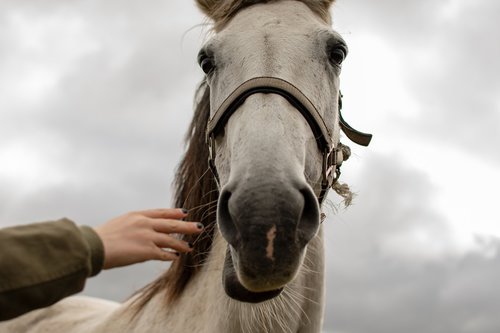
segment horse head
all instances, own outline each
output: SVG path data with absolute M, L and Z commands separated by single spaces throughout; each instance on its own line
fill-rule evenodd
M 306 1 L 272 1 L 250 5 L 253 1 L 241 1 L 240 8 L 231 17 L 226 8 L 226 16 L 220 14 L 224 1 L 198 1 L 199 6 L 216 22 L 216 31 L 200 51 L 198 59 L 210 90 L 210 119 L 207 131 L 207 141 L 210 146 L 212 167 L 218 179 L 220 194 L 217 213 L 217 221 L 220 232 L 228 244 L 223 273 L 223 282 L 226 293 L 233 298 L 248 302 L 258 302 L 277 296 L 284 286 L 293 280 L 302 265 L 308 244 L 317 233 L 320 225 L 320 204 L 318 199 L 324 189 L 325 177 L 333 177 L 334 170 L 325 176 L 325 147 L 331 146 L 326 153 L 336 155 L 339 139 L 339 77 L 342 63 L 347 54 L 347 46 L 341 36 L 331 28 L 327 17 L 321 17 L 313 8 L 319 8 L 326 14 L 332 1 L 313 1 L 316 7 L 309 6 Z M 324 148 L 317 136 L 322 136 L 326 143 Z

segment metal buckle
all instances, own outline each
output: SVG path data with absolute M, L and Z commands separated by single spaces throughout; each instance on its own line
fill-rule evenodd
M 215 156 L 216 152 L 215 143 L 215 138 L 213 134 L 211 134 L 207 139 L 209 153 L 208 160 L 208 165 L 215 179 L 218 188 L 219 187 L 220 187 L 219 177 L 215 164 Z
M 209 153 L 209 161 L 212 161 L 212 163 L 215 159 L 215 139 L 213 134 L 212 133 L 209 137 L 208 135 L 207 141 Z
M 330 177 L 334 168 L 337 164 L 337 156 L 339 149 L 340 148 L 335 147 L 329 150 L 325 149 L 324 153 L 323 154 L 323 179 L 324 183 L 330 183 Z
M 325 149 L 323 153 L 323 161 L 322 178 L 321 189 L 318 198 L 319 203 L 322 204 L 323 201 L 328 193 L 329 189 L 334 183 L 334 181 L 338 178 L 337 175 L 331 175 L 335 172 L 337 160 L 337 156 L 338 148 L 334 148 L 330 149 Z

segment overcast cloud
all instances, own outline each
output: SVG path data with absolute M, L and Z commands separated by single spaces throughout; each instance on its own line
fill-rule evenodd
M 490 189 L 499 186 L 500 102 L 500 42 L 499 2 L 484 0 L 399 1 L 395 0 L 339 0 L 334 11 L 334 23 L 350 45 L 350 54 L 342 73 L 342 87 L 345 98 L 345 115 L 356 128 L 375 133 L 373 145 L 368 149 L 351 146 L 355 155 L 344 165 L 343 176 L 358 194 L 353 207 L 330 214 L 325 223 L 328 267 L 327 282 L 328 295 L 325 331 L 339 333 L 418 332 L 491 333 L 500 331 L 500 244 L 496 203 Z M 170 205 L 172 176 L 183 150 L 182 141 L 191 116 L 194 91 L 202 76 L 194 60 L 205 35 L 204 20 L 191 1 L 60 1 L 11 1 L 0 2 L 0 226 L 57 218 L 66 216 L 82 224 L 96 225 L 129 210 Z M 167 267 L 162 263 L 150 263 L 105 272 L 90 281 L 83 293 L 121 301 L 155 277 Z M 480 225 L 480 232 L 470 232 L 471 224 Z
M 335 332 L 361 333 L 404 332 L 414 333 L 423 332 L 433 333 L 444 332 L 497 332 L 500 326 L 497 316 L 500 306 L 500 285 L 496 282 L 500 276 L 500 240 L 493 237 L 477 240 L 478 251 L 463 253 L 452 237 L 452 232 L 444 217 L 436 213 L 433 201 L 434 186 L 425 175 L 415 171 L 401 161 L 395 161 L 384 156 L 376 156 L 365 160 L 366 164 L 359 178 L 359 195 L 355 207 L 327 220 L 328 297 L 328 314 L 325 327 L 333 327 Z
M 403 63 L 402 79 L 406 80 L 398 84 L 405 85 L 410 94 L 419 104 L 419 111 L 417 119 L 411 119 L 410 123 L 397 125 L 410 129 L 414 136 L 452 145 L 456 145 L 459 149 L 466 148 L 473 158 L 481 158 L 497 164 L 500 163 L 500 154 L 497 148 L 500 143 L 500 133 L 498 129 L 500 122 L 500 99 L 498 94 L 500 90 L 500 63 L 498 59 L 500 52 L 500 46 L 498 42 L 500 3 L 496 1 L 482 0 L 477 1 L 447 0 L 402 1 L 392 0 L 366 1 L 339 2 L 335 18 L 350 29 L 346 33 L 352 36 L 368 34 L 390 43 Z M 379 91 L 387 99 L 394 98 L 394 92 L 390 90 Z

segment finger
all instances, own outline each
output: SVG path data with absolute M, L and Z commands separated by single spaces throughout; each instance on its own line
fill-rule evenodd
M 195 234 L 199 233 L 203 230 L 203 226 L 201 223 L 193 222 L 188 222 L 176 220 L 166 219 L 155 219 L 153 222 L 153 229 L 158 232 L 167 233 L 191 234 Z
M 156 257 L 155 259 L 163 261 L 171 261 L 175 260 L 179 258 L 179 253 L 165 250 L 158 248 L 156 252 Z
M 188 243 L 168 235 L 162 234 L 157 234 L 154 240 L 155 245 L 159 247 L 160 248 L 169 248 L 175 250 L 179 252 L 189 252 L 192 250 L 192 246 Z
M 172 219 L 179 219 L 183 218 L 187 215 L 187 211 L 183 209 L 179 208 L 162 208 L 158 209 L 153 209 L 149 210 L 137 211 L 136 213 L 143 215 L 147 217 L 157 219 L 155 218 Z

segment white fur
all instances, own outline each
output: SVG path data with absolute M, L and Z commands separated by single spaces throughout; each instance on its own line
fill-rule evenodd
M 202 270 L 188 285 L 179 301 L 173 307 L 165 308 L 162 294 L 156 295 L 133 321 L 129 302 L 122 305 L 83 297 L 70 297 L 51 307 L 35 311 L 10 321 L 0 323 L 0 333 L 122 333 L 126 332 L 145 333 L 167 332 L 172 333 L 239 333 L 262 332 L 285 333 L 316 333 L 321 331 L 324 299 L 324 268 L 323 239 L 321 229 L 307 247 L 303 263 L 296 277 L 277 298 L 258 304 L 240 303 L 227 297 L 222 288 L 221 273 L 227 244 L 218 231 L 216 231 L 212 250 Z M 212 102 L 215 107 L 238 84 L 252 77 L 263 75 L 280 77 L 294 83 L 314 102 L 337 137 L 339 132 L 336 104 L 339 78 L 325 73 L 325 64 L 318 53 L 314 36 L 332 30 L 303 4 L 295 1 L 284 1 L 277 3 L 251 6 L 240 13 L 210 42 L 220 50 L 224 66 L 210 83 L 212 91 Z M 320 178 L 321 158 L 310 128 L 302 116 L 282 98 L 276 95 L 259 94 L 251 97 L 229 120 L 225 134 L 217 143 L 218 147 L 217 163 L 222 185 L 229 181 L 229 174 L 252 167 L 253 163 L 267 163 L 284 177 L 305 178 L 316 191 Z M 262 105 L 268 106 L 268 114 L 261 112 Z

